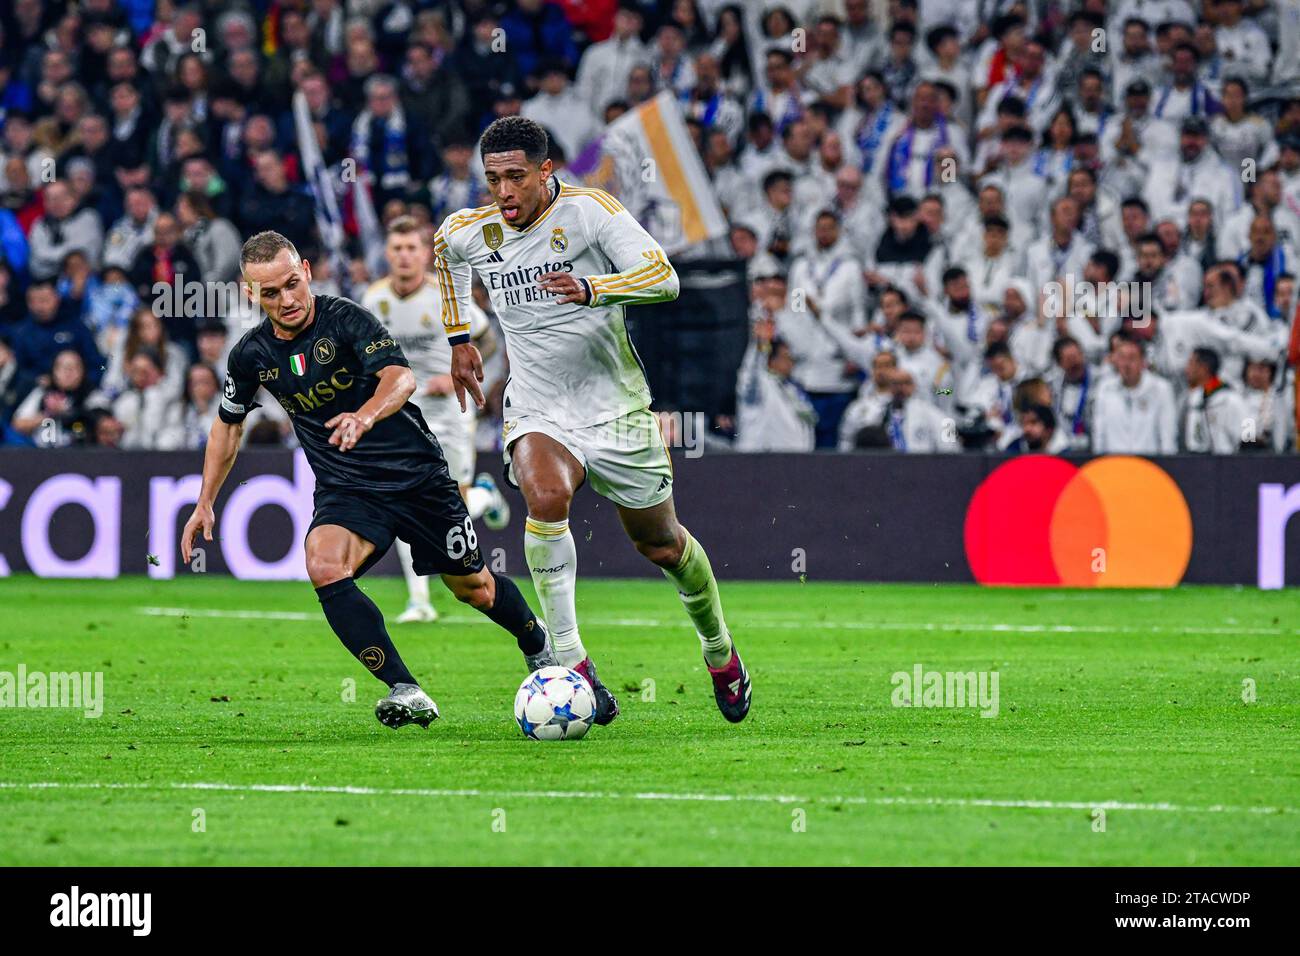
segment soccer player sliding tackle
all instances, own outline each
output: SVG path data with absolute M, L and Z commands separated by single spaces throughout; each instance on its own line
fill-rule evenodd
M 483 280 L 504 330 L 511 371 L 505 394 L 503 436 L 507 480 L 520 487 L 529 508 L 524 537 L 525 553 L 559 663 L 586 676 L 598 696 L 597 723 L 607 724 L 618 715 L 617 701 L 599 679 L 581 640 L 575 608 L 576 548 L 568 523 L 571 498 L 584 481 L 615 504 L 625 530 L 635 547 L 674 583 L 699 636 L 719 709 L 729 721 L 740 722 L 750 708 L 751 683 L 724 621 L 717 583 L 703 548 L 677 520 L 672 497 L 672 465 L 650 405 L 649 387 L 624 325 L 625 305 L 675 300 L 679 282 L 661 247 L 613 197 L 599 190 L 574 187 L 553 178 L 545 130 L 525 117 L 495 120 L 484 133 L 480 147 L 493 204 L 457 212 L 443 223 L 435 241 L 435 272 L 444 287 L 444 325 L 452 346 L 452 377 L 462 406 L 468 393 L 483 408 L 481 356 L 471 341 L 466 313 L 473 271 Z
M 229 356 L 223 397 L 206 446 L 201 491 L 180 542 L 183 561 L 189 563 L 197 533 L 211 542 L 215 523 L 214 503 L 239 451 L 243 423 L 261 386 L 290 414 L 296 436 L 316 477 L 314 516 L 305 543 L 306 568 L 328 622 L 346 648 L 391 691 L 375 705 L 378 719 L 391 728 L 415 722 L 426 728 L 438 715 L 437 707 L 408 670 L 387 633 L 380 610 L 354 583 L 400 538 L 410 544 L 416 573 L 438 574 L 457 599 L 476 608 L 515 637 L 529 671 L 556 663 L 546 632 L 513 582 L 485 568 L 473 524 L 437 441 L 417 407 L 409 402 L 417 384 L 399 345 L 374 316 L 346 298 L 310 293 L 311 267 L 284 236 L 269 231 L 252 236 L 243 246 L 241 261 L 245 292 L 265 311 L 266 319 L 242 337 Z

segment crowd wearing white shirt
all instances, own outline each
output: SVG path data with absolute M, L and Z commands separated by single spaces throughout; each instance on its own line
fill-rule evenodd
M 732 229 L 732 254 L 750 260 L 756 328 L 738 383 L 737 442 L 739 448 L 1151 454 L 1295 451 L 1295 276 L 1300 248 L 1300 70 L 1279 63 L 1286 51 L 1300 52 L 1300 4 L 1212 0 L 1027 0 L 844 2 L 743 4 L 750 73 L 722 72 L 719 46 L 697 52 L 704 89 L 678 91 Z M 1297 83 L 1296 89 L 1261 95 L 1274 82 Z M 706 21 L 724 4 L 700 3 Z

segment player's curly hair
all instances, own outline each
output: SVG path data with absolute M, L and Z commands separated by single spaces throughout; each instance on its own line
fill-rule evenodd
M 540 164 L 547 158 L 549 147 L 549 138 L 545 129 L 533 120 L 517 115 L 497 118 L 485 129 L 480 142 L 480 155 L 485 158 L 487 154 L 522 150 L 529 163 Z

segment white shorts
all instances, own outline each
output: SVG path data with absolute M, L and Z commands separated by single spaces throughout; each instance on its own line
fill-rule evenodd
M 507 421 L 503 428 L 503 452 L 506 481 L 514 487 L 518 487 L 511 468 L 511 447 L 520 438 L 529 433 L 543 433 L 563 445 L 580 463 L 593 490 L 618 505 L 634 509 L 647 509 L 671 498 L 673 477 L 672 462 L 665 445 L 657 417 L 647 409 L 640 409 L 608 422 L 582 428 L 566 429 L 542 417 L 526 415 Z
M 442 448 L 452 478 L 458 485 L 467 486 L 473 482 L 476 456 L 475 441 L 476 420 L 474 414 L 460 414 L 458 408 L 453 416 L 447 416 L 444 405 L 435 406 L 417 401 L 418 406 Z

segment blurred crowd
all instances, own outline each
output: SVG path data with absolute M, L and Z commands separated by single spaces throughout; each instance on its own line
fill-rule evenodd
M 744 261 L 751 298 L 750 344 L 736 375 L 736 414 L 714 419 L 711 439 L 744 450 L 1020 451 L 1160 454 L 1295 450 L 1296 256 L 1300 245 L 1300 0 L 380 0 L 9 0 L 0 11 L 0 421 L 5 445 L 200 449 L 220 399 L 225 355 L 256 317 L 239 299 L 210 293 L 237 280 L 241 238 L 268 227 L 286 234 L 313 263 L 314 289 L 359 298 L 384 268 L 343 176 L 334 175 L 347 240 L 340 258 L 325 247 L 299 147 L 293 102 L 299 92 L 326 166 L 364 176 L 381 222 L 412 214 L 432 231 L 450 211 L 486 202 L 475 142 L 493 117 L 521 113 L 547 126 L 560 175 L 622 114 L 666 90 L 678 100 L 730 230 L 673 258 L 686 271 L 693 259 Z M 250 419 L 246 442 L 291 445 L 293 433 L 274 402 Z M 480 433 L 484 449 L 499 441 L 490 414 Z

